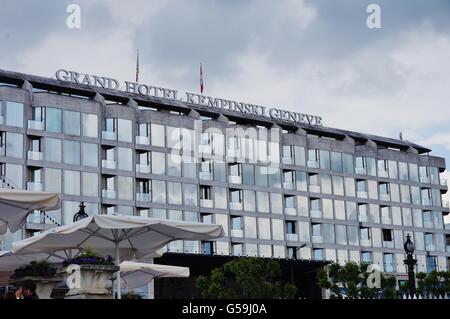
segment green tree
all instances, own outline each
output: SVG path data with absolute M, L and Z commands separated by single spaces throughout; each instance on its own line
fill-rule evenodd
M 212 269 L 211 276 L 199 276 L 196 282 L 196 286 L 200 289 L 203 298 L 232 299 L 240 298 L 251 299 L 265 299 L 294 298 L 297 289 L 294 285 L 282 283 L 279 279 L 282 274 L 279 263 L 273 260 L 260 258 L 246 257 L 233 260 L 224 264 L 221 268 Z
M 343 266 L 337 263 L 332 263 L 325 269 L 318 272 L 317 276 L 317 280 L 319 287 L 331 290 L 331 298 L 341 299 L 345 297 L 353 299 L 358 298 L 374 298 L 381 295 L 387 299 L 395 298 L 398 294 L 396 290 L 396 279 L 392 276 L 386 276 L 380 274 L 380 288 L 369 288 L 367 284 L 370 274 L 367 270 L 368 270 L 369 263 L 361 263 L 359 264 L 351 261 L 346 263 Z
M 431 294 L 437 296 L 441 296 L 445 294 L 450 294 L 450 271 L 433 271 L 428 273 L 420 272 L 416 274 L 417 282 L 417 292 L 422 295 L 426 295 Z

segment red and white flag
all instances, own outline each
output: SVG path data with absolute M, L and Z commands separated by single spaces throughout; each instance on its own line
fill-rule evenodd
M 202 65 L 201 63 L 200 65 L 200 91 L 202 95 L 203 93 L 204 87 L 203 80 Z

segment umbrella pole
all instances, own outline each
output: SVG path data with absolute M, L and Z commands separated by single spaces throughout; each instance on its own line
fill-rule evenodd
M 117 282 L 117 292 L 116 290 L 117 295 L 117 299 L 121 299 L 121 283 L 120 268 L 119 269 L 117 272 L 116 280 Z M 116 255 L 116 266 L 120 267 L 120 261 L 119 258 L 120 258 L 119 249 L 119 243 L 117 242 L 115 243 Z

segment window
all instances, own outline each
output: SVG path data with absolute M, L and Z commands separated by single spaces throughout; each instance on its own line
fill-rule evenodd
M 384 254 L 384 271 L 390 273 L 390 272 L 394 272 L 394 258 L 393 254 Z
M 80 134 L 80 113 L 71 111 L 64 110 L 63 114 L 64 126 L 63 124 L 64 130 L 64 134 L 71 135 L 79 136 Z
M 156 180 L 152 180 L 152 201 L 156 203 L 166 203 L 166 192 L 165 181 Z
M 376 176 L 376 163 L 374 158 L 370 157 L 366 157 L 367 173 L 368 175 L 372 176 Z
M 367 198 L 367 194 L 366 181 L 364 180 L 357 180 L 356 186 L 357 188 L 357 193 L 358 197 L 363 198 Z
M 164 127 L 163 125 L 155 124 L 152 123 L 151 126 L 151 144 L 154 146 L 165 147 L 165 136 Z
M 419 182 L 419 175 L 418 166 L 419 165 L 410 163 L 408 164 L 409 168 L 409 174 L 410 180 L 415 182 Z
M 372 263 L 373 259 L 372 258 L 372 253 L 370 252 L 364 251 L 362 252 L 361 253 L 361 261 L 367 263 Z
M 46 115 L 45 119 L 46 125 L 46 131 L 59 133 L 62 132 L 61 125 L 62 112 L 60 109 L 50 108 L 46 108 Z
M 341 173 L 342 171 L 343 173 L 343 165 L 341 155 L 341 153 L 336 152 L 332 152 L 331 155 L 331 167 L 332 171 Z
M 294 221 L 287 221 L 286 224 L 286 233 L 289 234 L 296 234 L 296 230 L 295 223 Z
M 384 241 L 387 242 L 385 241 L 391 242 L 393 241 L 392 230 L 390 229 L 383 229 L 382 231 L 383 241 Z
M 209 255 L 213 255 L 214 253 L 214 247 L 213 242 L 208 241 L 204 241 L 203 243 L 202 241 L 202 250 L 204 254 Z
M 330 170 L 331 168 L 330 158 L 330 154 L 329 151 L 320 150 L 319 153 L 320 151 L 319 159 L 320 157 L 320 168 L 326 170 Z
M 241 230 L 243 229 L 243 225 L 242 218 L 241 216 L 231 216 L 231 229 L 234 230 Z
M 353 174 L 354 172 L 353 154 L 347 154 L 343 153 L 342 156 L 343 165 L 343 169 L 344 173 Z
M 240 164 L 242 165 L 243 177 L 243 184 L 248 185 L 254 185 L 254 166 L 249 164 Z
M 323 260 L 324 258 L 323 249 L 313 249 L 313 256 L 314 260 Z
M 270 212 L 269 203 L 269 194 L 266 192 L 256 192 L 256 198 L 257 208 L 258 212 L 264 213 L 268 213 Z
M 80 196 L 80 172 L 78 171 L 73 171 L 65 170 L 64 173 L 64 194 L 69 195 L 73 195 Z
M 6 125 L 10 126 L 19 127 L 23 127 L 24 115 L 24 108 L 22 103 L 7 101 L 6 104 Z
M 255 181 L 257 186 L 261 186 L 266 187 L 268 186 L 268 180 L 267 175 L 268 177 L 267 171 L 267 167 L 259 166 L 255 166 Z
M 336 236 L 336 244 L 341 245 L 347 245 L 347 241 L 346 226 L 344 225 L 337 225 L 335 226 Z
M 319 152 L 318 150 L 308 150 L 308 167 L 314 168 L 318 168 Z
M 245 237 L 248 238 L 256 238 L 256 228 L 257 230 L 256 223 L 256 218 L 254 217 L 246 217 L 248 216 L 244 217 L 245 227 Z
M 366 174 L 366 162 L 364 157 L 359 156 L 355 158 L 355 168 L 356 174 Z
M 98 197 L 98 182 L 99 184 L 98 178 L 98 174 L 94 173 L 83 172 L 82 175 L 82 181 L 83 185 L 82 189 L 83 195 L 84 196 Z
M 255 192 L 253 191 L 245 190 L 243 191 L 244 205 L 244 210 L 247 211 L 252 211 L 252 212 L 256 211 L 255 196 Z
M 436 271 L 437 269 L 436 257 L 434 256 L 426 256 L 427 269 L 427 273 L 428 272 Z
M 294 147 L 295 157 L 295 165 L 301 166 L 305 166 L 305 148 L 300 146 L 296 146 Z
M 98 167 L 98 148 L 97 144 L 89 143 L 82 143 L 82 165 L 87 166 L 94 167 Z
M 133 189 L 134 179 L 130 177 L 120 176 L 118 176 L 118 198 L 124 200 L 133 200 Z
M 270 193 L 271 209 L 272 214 L 282 214 L 283 212 L 282 194 L 276 193 Z
M 271 239 L 270 224 L 270 220 L 267 218 L 258 218 L 258 228 L 259 238 L 261 239 L 265 239 L 269 240 Z
M 408 167 L 407 163 L 403 162 L 398 162 L 399 170 L 399 179 L 404 181 L 408 181 L 409 180 L 408 175 Z
M 383 177 L 387 178 L 388 176 L 388 161 L 386 160 L 378 160 L 377 163 L 378 175 L 379 177 Z
M 82 116 L 82 128 L 83 136 L 87 137 L 96 138 L 98 137 L 98 116 L 95 114 L 91 114 L 83 113 Z
M 363 241 L 370 241 L 370 228 L 366 227 L 360 227 L 360 239 Z
M 215 208 L 224 209 L 226 209 L 228 204 L 227 197 L 227 189 L 223 187 L 215 187 L 214 190 L 214 202 Z
M 10 157 L 19 158 L 23 158 L 23 135 L 18 133 L 16 133 L 6 132 L 6 156 Z
M 181 193 L 182 195 L 181 188 L 181 183 L 173 182 L 167 182 L 167 190 L 169 195 L 168 198 L 169 204 L 181 205 L 182 203 L 182 198 Z
M 45 168 L 44 172 L 45 176 L 45 185 L 44 183 L 45 189 L 43 189 L 47 192 L 52 192 L 61 193 L 61 180 L 62 182 L 61 174 L 61 170 L 57 169 Z
M 190 206 L 196 206 L 198 205 L 197 194 L 197 185 L 195 184 L 188 184 L 184 183 L 183 186 L 184 204 Z
M 118 139 L 119 141 L 128 142 L 132 142 L 132 122 L 131 120 L 121 119 L 119 117 L 118 122 Z
M 152 173 L 155 174 L 164 175 L 166 170 L 165 166 L 165 153 L 157 152 L 155 152 L 155 151 L 151 153 L 152 157 Z
M 64 140 L 63 163 L 67 164 L 76 165 L 80 165 L 80 142 L 67 140 Z
M 395 161 L 390 160 L 388 161 L 389 171 L 389 178 L 394 179 L 398 179 L 398 175 L 397 162 Z
M 118 147 L 118 168 L 119 170 L 132 171 L 133 169 L 132 165 L 133 163 L 132 153 L 132 149 L 128 148 L 126 148 Z
M 343 179 L 341 176 L 337 176 L 333 175 L 333 191 L 334 195 L 344 196 L 344 188 Z

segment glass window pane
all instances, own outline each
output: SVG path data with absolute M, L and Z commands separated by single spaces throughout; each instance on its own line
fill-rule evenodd
M 168 198 L 169 204 L 181 205 L 182 204 L 182 200 L 181 183 L 173 182 L 167 182 L 167 190 L 169 195 Z
M 183 184 L 184 204 L 184 205 L 193 206 L 197 206 L 198 204 L 197 185 L 195 184 L 185 184 L 187 183 Z
M 157 152 L 152 152 L 152 173 L 155 174 L 165 175 L 165 153 Z
M 64 110 L 63 114 L 64 124 L 64 134 L 80 136 L 80 113 L 71 111 Z
M 94 173 L 83 172 L 82 174 L 83 184 L 82 190 L 83 194 L 83 196 L 87 196 L 98 197 L 99 182 L 98 178 L 98 174 Z
M 165 181 L 156 180 L 152 180 L 152 201 L 156 203 L 166 203 L 166 192 Z
M 6 104 L 6 125 L 10 126 L 19 127 L 23 127 L 24 115 L 24 108 L 22 103 L 7 101 Z
M 96 167 L 100 166 L 98 164 L 98 146 L 97 144 L 89 143 L 82 143 L 82 165 L 87 166 Z
M 119 117 L 118 122 L 118 139 L 119 141 L 128 142 L 132 142 L 132 122 L 131 120 L 121 119 Z
M 45 177 L 44 190 L 47 192 L 52 192 L 61 193 L 61 180 L 62 182 L 61 174 L 61 170 L 57 169 L 45 168 Z
M 98 136 L 98 116 L 95 114 L 91 114 L 83 113 L 82 121 L 83 129 L 83 136 L 88 137 L 97 138 Z
M 133 200 L 133 187 L 134 179 L 130 177 L 118 176 L 118 198 L 124 200 Z
M 61 147 L 62 149 L 61 140 L 59 139 L 49 138 L 45 138 L 44 141 L 44 160 L 47 161 L 51 162 L 60 163 L 61 161 Z
M 132 149 L 128 148 L 126 148 L 118 147 L 118 168 L 119 170 L 132 171 L 133 169 L 133 162 Z
M 46 108 L 46 115 L 45 119 L 46 123 L 46 131 L 55 132 L 59 133 L 62 131 L 61 128 L 61 113 L 62 113 L 60 109 L 50 108 Z
M 11 157 L 19 158 L 23 158 L 23 135 L 18 133 L 16 133 L 6 132 L 6 156 Z
M 271 206 L 271 210 L 272 214 L 281 214 L 283 213 L 282 194 L 275 193 L 271 193 L 270 196 Z
M 80 194 L 80 172 L 78 171 L 73 171 L 65 170 L 64 173 L 64 194 L 69 195 L 74 195 L 79 196 Z
M 164 127 L 163 125 L 155 124 L 152 123 L 151 126 L 151 144 L 154 146 L 165 147 L 165 136 Z
M 80 165 L 80 142 L 67 140 L 64 140 L 63 163 L 67 164 L 76 165 Z

